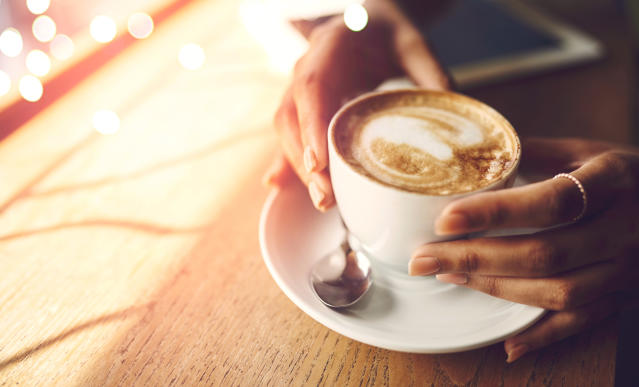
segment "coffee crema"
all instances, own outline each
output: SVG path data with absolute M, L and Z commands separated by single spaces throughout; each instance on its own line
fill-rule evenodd
M 352 110 L 335 123 L 334 140 L 339 153 L 356 171 L 386 185 L 413 192 L 434 195 L 447 195 L 468 192 L 483 188 L 499 180 L 514 166 L 519 150 L 519 143 L 511 126 L 502 116 L 491 108 L 475 100 L 458 94 L 430 92 L 426 94 L 418 91 L 411 92 L 403 91 L 396 93 L 387 93 L 371 97 L 365 104 L 354 105 Z

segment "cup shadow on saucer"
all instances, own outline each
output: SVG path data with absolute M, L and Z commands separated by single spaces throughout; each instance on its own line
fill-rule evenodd
M 372 320 L 381 318 L 388 315 L 393 309 L 396 302 L 395 297 L 388 287 L 373 282 L 372 286 L 366 294 L 355 304 L 347 308 L 335 310 L 341 314 L 359 317 L 366 320 Z

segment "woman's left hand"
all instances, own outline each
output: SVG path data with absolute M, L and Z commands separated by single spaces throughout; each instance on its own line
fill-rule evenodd
M 524 143 L 522 169 L 552 174 L 569 172 L 582 184 L 587 196 L 587 205 L 577 184 L 566 177 L 547 180 L 521 187 L 481 193 L 452 202 L 435 222 L 437 233 L 448 235 L 507 228 L 529 227 L 550 228 L 527 236 L 490 237 L 426 244 L 415 251 L 409 266 L 410 275 L 437 275 L 438 280 L 471 288 L 508 300 L 549 309 L 549 313 L 531 328 L 504 341 L 509 363 L 526 353 L 588 328 L 622 308 L 635 303 L 639 296 L 639 149 L 592 141 L 572 139 L 552 140 L 532 139 Z M 572 222 L 586 206 L 582 220 Z

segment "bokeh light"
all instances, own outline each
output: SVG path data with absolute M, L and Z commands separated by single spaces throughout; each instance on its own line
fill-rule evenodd
M 6 95 L 9 91 L 11 87 L 11 80 L 7 73 L 3 72 L 5 71 L 0 70 L 0 96 Z
M 43 13 L 47 11 L 50 5 L 50 0 L 27 0 L 26 3 L 28 10 L 32 13 L 38 15 Z
M 32 31 L 34 36 L 38 41 L 43 42 L 48 42 L 52 40 L 55 36 L 56 32 L 56 25 L 54 21 L 48 15 L 42 15 L 37 17 L 34 21 L 32 25 Z
M 26 66 L 29 71 L 33 74 L 37 76 L 44 76 L 50 72 L 51 66 L 51 61 L 48 55 L 42 51 L 38 50 L 32 50 L 27 54 L 26 59 Z
M 39 101 L 43 94 L 43 88 L 42 84 L 39 79 L 31 75 L 25 75 L 20 79 L 19 86 L 19 91 L 23 98 L 28 101 L 33 102 Z
M 107 16 L 100 15 L 95 17 L 90 24 L 90 33 L 93 38 L 98 42 L 103 43 L 107 43 L 113 40 L 117 33 L 117 27 L 115 21 L 111 18 Z
M 203 49 L 198 45 L 194 43 L 189 43 L 182 47 L 179 52 L 178 56 L 178 60 L 181 65 L 185 68 L 189 70 L 196 70 L 200 68 L 204 64 L 205 60 L 205 54 Z
M 56 59 L 61 60 L 65 60 L 69 58 L 73 55 L 74 49 L 74 44 L 72 40 L 68 36 L 63 34 L 59 34 L 51 41 L 50 46 L 51 53 Z
M 362 5 L 357 3 L 354 3 L 347 6 L 344 12 L 344 22 L 347 27 L 348 28 L 353 31 L 359 31 L 363 30 L 366 26 L 368 22 L 368 14 L 366 10 Z
M 14 57 L 18 56 L 21 52 L 23 47 L 23 42 L 22 37 L 19 31 L 14 28 L 7 28 L 0 35 L 0 51 L 4 54 L 9 57 Z
M 108 135 L 116 133 L 120 127 L 120 120 L 118 116 L 115 112 L 108 110 L 100 110 L 94 113 L 92 123 L 95 130 L 102 134 Z
M 139 12 L 131 15 L 128 19 L 128 31 L 134 38 L 141 39 L 147 38 L 152 32 L 154 27 L 154 23 L 152 18 L 148 14 Z
M 308 49 L 309 43 L 302 35 L 295 31 L 294 27 L 281 16 L 279 11 L 275 9 L 264 1 L 256 1 L 249 0 L 241 2 L 239 9 L 239 14 L 243 25 L 249 33 L 265 50 L 269 58 L 270 65 L 270 69 L 278 72 L 282 74 L 290 74 L 295 64 L 299 59 Z

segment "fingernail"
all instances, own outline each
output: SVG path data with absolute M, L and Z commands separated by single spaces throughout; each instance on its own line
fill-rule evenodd
M 317 166 L 317 159 L 315 155 L 315 154 L 310 146 L 306 146 L 304 150 L 303 156 L 303 160 L 305 168 L 309 173 L 314 171 Z
M 435 232 L 439 235 L 462 234 L 470 231 L 471 223 L 468 218 L 465 214 L 456 212 L 456 213 L 447 214 L 439 217 L 435 223 Z
M 409 275 L 415 276 L 424 275 L 430 275 L 435 273 L 440 270 L 440 264 L 438 259 L 433 257 L 415 257 L 409 261 L 409 265 L 408 269 Z
M 334 202 L 334 201 L 331 196 L 328 195 L 324 197 L 324 198 L 318 205 L 316 208 L 320 211 L 322 212 L 326 212 L 328 210 L 333 206 Z
M 468 281 L 468 277 L 466 274 L 458 273 L 453 273 L 449 274 L 442 274 L 436 275 L 436 279 L 442 282 L 461 285 L 462 284 L 466 284 Z
M 532 348 L 527 344 L 523 344 L 523 343 L 517 345 L 513 348 L 507 353 L 507 358 L 506 362 L 511 363 L 515 361 L 521 357 L 528 352 Z
M 316 182 L 311 181 L 308 186 L 309 193 L 313 203 L 315 207 L 319 210 L 325 209 L 326 202 L 324 204 L 326 197 L 325 193 L 321 190 Z

